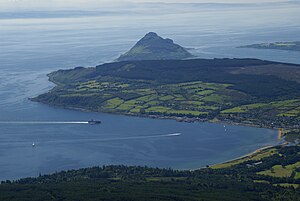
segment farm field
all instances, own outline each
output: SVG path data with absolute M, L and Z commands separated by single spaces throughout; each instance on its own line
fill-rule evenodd
M 60 70 L 49 74 L 50 80 L 58 85 L 49 92 L 32 99 L 32 100 L 52 105 L 68 108 L 72 108 L 90 111 L 102 112 L 140 116 L 150 116 L 158 118 L 171 118 L 183 121 L 218 121 L 271 128 L 299 129 L 300 121 L 300 69 L 297 65 L 272 62 L 253 59 L 217 59 L 211 60 L 200 59 L 196 60 L 144 61 L 135 61 L 110 63 L 101 65 L 94 68 L 77 68 L 70 70 Z M 265 69 L 272 68 L 277 69 L 266 74 Z M 292 70 L 292 74 L 284 72 L 283 68 Z
M 226 162 L 222 164 L 219 164 L 209 167 L 215 170 L 226 170 L 235 169 L 239 170 L 247 168 L 247 171 L 252 173 L 253 175 L 254 182 L 259 183 L 264 183 L 269 184 L 275 181 L 277 183 L 272 185 L 276 186 L 298 188 L 299 186 L 298 182 L 297 182 L 300 178 L 299 146 L 291 147 L 284 147 L 279 146 L 275 147 L 268 148 L 258 151 L 253 154 L 232 161 Z
M 234 160 L 227 162 L 219 164 L 217 164 L 211 167 L 212 169 L 229 168 L 235 165 L 237 165 L 241 163 L 253 160 L 254 161 L 258 161 L 266 157 L 269 157 L 275 155 L 273 154 L 278 154 L 278 152 L 276 148 L 270 148 L 268 149 L 262 150 L 258 152 L 252 154 L 248 156 L 243 157 L 239 159 Z
M 298 179 L 300 178 L 300 172 L 296 170 L 299 168 L 300 168 L 300 162 L 296 162 L 298 163 L 287 165 L 288 166 L 276 165 L 272 167 L 268 170 L 262 171 L 257 173 L 257 174 L 270 176 L 275 177 L 289 177 L 293 176 L 293 178 Z
M 247 95 L 235 90 L 227 89 L 232 85 L 228 84 L 207 83 L 199 81 L 197 82 L 189 82 L 174 84 L 167 84 L 161 85 L 149 82 L 147 87 L 144 85 L 148 82 L 144 80 L 136 81 L 132 81 L 127 83 L 114 81 L 115 82 L 109 81 L 102 82 L 95 80 L 91 80 L 86 82 L 80 82 L 69 86 L 67 92 L 61 95 L 65 98 L 102 96 L 102 100 L 96 99 L 95 100 L 94 106 L 100 111 L 121 113 L 134 114 L 149 114 L 177 116 L 202 117 L 206 117 L 207 115 L 223 108 L 229 107 L 237 102 L 242 98 L 247 98 Z

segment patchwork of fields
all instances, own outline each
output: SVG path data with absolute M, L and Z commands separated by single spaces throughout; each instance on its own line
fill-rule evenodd
M 228 109 L 221 112 L 223 114 L 245 113 L 255 113 L 259 110 L 260 112 L 264 112 L 271 111 L 277 115 L 278 116 L 280 116 L 295 117 L 300 115 L 300 99 L 294 99 L 292 100 L 278 101 L 267 103 L 259 103 L 244 105 Z
M 150 116 L 168 118 L 175 118 L 179 120 L 190 121 L 200 120 L 223 121 L 230 123 L 248 124 L 264 127 L 296 129 L 300 129 L 300 66 L 253 59 L 216 59 L 210 60 L 198 59 L 193 60 L 147 61 L 120 62 L 105 64 L 92 68 L 77 68 L 70 70 L 60 70 L 49 74 L 50 80 L 57 84 L 54 89 L 33 99 L 33 100 L 57 106 L 100 112 L 114 113 L 140 116 Z
M 230 84 L 207 83 L 198 81 L 199 82 L 190 82 L 174 84 L 167 84 L 161 85 L 154 82 L 148 82 L 144 80 L 136 81 L 132 81 L 127 83 L 121 82 L 108 82 L 110 81 L 101 82 L 94 80 L 90 80 L 90 81 L 78 83 L 69 87 L 67 93 L 63 93 L 62 96 L 67 97 L 82 97 L 86 96 L 90 97 L 96 94 L 106 98 L 99 100 L 95 100 L 97 109 L 100 111 L 108 111 L 122 113 L 134 114 L 138 113 L 145 114 L 170 115 L 196 117 L 205 117 L 211 113 L 230 107 L 245 98 L 247 98 L 247 95 L 238 91 L 229 89 Z
M 84 81 L 61 86 L 59 86 L 50 93 L 39 96 L 39 101 L 43 102 L 43 99 L 55 105 L 73 108 L 86 109 L 94 111 L 134 115 L 154 115 L 168 117 L 198 118 L 204 120 L 219 120 L 239 123 L 260 125 L 266 127 L 284 127 L 288 124 L 295 126 L 300 119 L 300 99 L 296 99 L 260 102 L 251 96 L 243 92 L 234 89 L 232 84 L 211 83 L 199 81 L 170 84 L 163 84 L 155 81 L 147 80 L 130 80 L 102 77 L 101 79 Z

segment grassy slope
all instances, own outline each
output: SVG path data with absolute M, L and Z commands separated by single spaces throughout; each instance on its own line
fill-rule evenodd
M 155 115 L 176 117 L 180 116 L 197 117 L 206 120 L 217 118 L 224 121 L 248 124 L 250 123 L 266 127 L 292 127 L 299 124 L 300 118 L 300 67 L 296 65 L 249 59 L 221 59 L 207 60 L 198 60 L 144 61 L 122 62 L 106 64 L 92 68 L 77 68 L 73 70 L 58 71 L 50 74 L 50 80 L 59 85 L 55 89 L 34 99 L 38 101 L 59 106 L 84 109 L 94 111 L 117 113 L 133 115 Z M 268 74 L 262 69 L 275 69 Z
M 214 165 L 210 168 L 216 169 L 220 169 L 224 168 L 229 170 L 238 166 L 252 165 L 248 167 L 249 171 L 259 176 L 254 176 L 254 182 L 259 183 L 264 183 L 271 184 L 274 186 L 291 187 L 299 190 L 300 174 L 300 146 L 294 147 L 288 147 L 284 148 L 280 147 L 267 148 L 256 153 L 242 158 L 221 164 Z M 291 158 L 287 159 L 285 154 L 288 153 L 294 152 L 294 154 Z M 289 149 L 289 151 L 281 151 L 284 149 Z M 258 162 L 262 164 L 253 165 Z M 277 158 L 277 161 L 272 159 Z M 259 167 L 264 166 L 263 169 Z M 280 180 L 276 180 L 277 177 Z M 267 163 L 267 165 L 264 164 Z
M 262 159 L 262 158 L 269 157 L 273 155 L 278 153 L 277 149 L 275 148 L 268 148 L 254 153 L 248 156 L 243 157 L 239 159 L 230 161 L 225 163 L 219 164 L 217 164 L 211 167 L 211 168 L 215 169 L 224 168 L 229 168 L 235 165 L 245 162 L 253 160 L 254 161 L 258 161 Z
M 291 177 L 293 172 L 295 172 L 297 168 L 300 168 L 300 162 L 299 162 L 285 166 L 279 165 L 274 165 L 271 169 L 259 172 L 257 173 L 259 174 L 266 175 L 274 177 Z M 294 178 L 298 179 L 299 177 L 299 172 L 297 172 L 294 177 Z

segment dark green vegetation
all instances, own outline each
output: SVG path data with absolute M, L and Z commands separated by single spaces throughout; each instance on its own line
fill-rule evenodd
M 65 171 L 58 173 L 31 178 L 21 179 L 13 182 L 9 181 L 3 182 L 0 186 L 0 201 L 8 201 L 28 200 L 32 201 L 41 200 L 45 201 L 52 200 L 60 201 L 73 200 L 83 201 L 102 200 L 179 200 L 185 201 L 194 200 L 218 200 L 223 201 L 258 200 L 262 201 L 266 200 L 283 200 L 287 201 L 291 200 L 295 201 L 300 200 L 300 191 L 299 187 L 300 181 L 299 175 L 300 171 L 299 166 L 300 152 L 300 147 L 278 147 L 272 148 L 273 154 L 260 157 L 253 158 L 247 161 L 241 162 L 228 168 L 221 168 L 215 169 L 207 168 L 194 171 L 182 171 L 167 169 L 140 167 L 112 166 L 107 166 Z M 282 173 L 283 170 L 288 173 Z
M 164 118 L 174 118 L 178 120 L 192 121 L 199 120 L 226 121 L 230 123 L 252 124 L 267 127 L 297 129 L 300 124 L 300 66 L 253 59 L 215 59 L 211 60 L 198 59 L 194 60 L 139 61 L 132 61 L 112 63 L 101 65 L 94 68 L 76 68 L 72 70 L 60 70 L 49 74 L 50 80 L 58 85 L 49 92 L 33 99 L 33 100 L 57 106 L 93 111 L 125 114 L 129 115 L 150 116 Z
M 296 142 L 298 141 L 299 143 L 300 137 L 300 129 L 290 129 L 292 130 L 287 130 L 283 133 L 285 137 L 285 140 L 289 142 Z
M 281 50 L 296 51 L 300 51 L 300 41 L 296 41 L 298 42 L 284 42 L 266 43 L 256 44 L 244 46 L 238 47 L 241 48 L 248 48 L 265 49 L 272 49 Z
M 239 170 L 244 171 L 245 165 L 248 169 L 245 173 L 252 178 L 254 182 L 265 183 L 271 184 L 277 186 L 290 187 L 299 188 L 300 184 L 300 146 L 288 146 L 286 147 L 273 147 L 262 150 L 255 153 L 251 155 L 232 161 L 223 164 L 219 164 L 211 167 L 215 169 Z
M 184 48 L 179 45 L 174 43 L 171 39 L 164 39 L 157 35 L 156 33 L 150 32 L 150 33 L 146 34 L 141 40 L 136 43 L 132 49 L 118 58 L 118 61 L 122 61 L 143 60 L 158 60 L 179 59 L 184 59 L 192 57 L 192 55 Z

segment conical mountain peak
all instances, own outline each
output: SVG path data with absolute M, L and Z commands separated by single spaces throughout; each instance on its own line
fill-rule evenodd
M 164 60 L 181 59 L 185 59 L 193 56 L 187 51 L 187 50 L 179 45 L 174 43 L 173 40 L 169 39 L 164 39 L 154 32 L 149 32 L 141 39 L 127 52 L 119 57 L 117 61 L 143 60 Z

